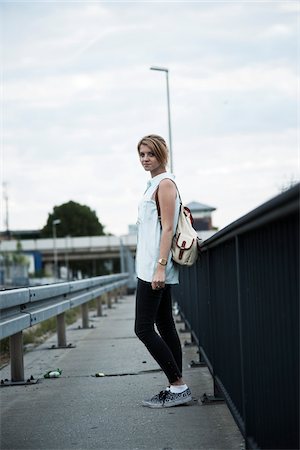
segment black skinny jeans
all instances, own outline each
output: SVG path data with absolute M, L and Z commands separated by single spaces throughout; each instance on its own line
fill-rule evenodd
M 163 289 L 157 290 L 152 290 L 151 283 L 138 279 L 136 297 L 136 305 L 135 332 L 137 336 L 145 345 L 152 356 L 157 362 L 166 375 L 171 385 L 182 377 L 182 352 L 181 345 L 174 322 L 172 311 L 171 286 L 167 284 Z M 155 323 L 159 334 L 155 330 L 154 325 Z

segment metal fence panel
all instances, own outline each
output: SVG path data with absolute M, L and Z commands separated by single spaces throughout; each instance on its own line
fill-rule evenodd
M 197 335 L 199 340 L 199 345 L 200 351 L 210 370 L 212 371 L 212 366 L 208 355 L 212 355 L 212 330 L 211 307 L 210 293 L 209 274 L 209 252 L 201 254 L 200 258 L 197 263 L 195 276 L 197 277 L 199 286 L 197 298 L 199 320 L 198 321 Z
M 297 214 L 243 235 L 240 239 L 242 318 L 245 396 L 253 401 L 246 401 L 247 433 L 263 448 L 274 448 L 285 449 L 294 448 L 298 438 L 299 414 L 297 399 L 299 400 L 299 337 L 298 333 L 299 305 L 299 291 L 297 266 L 299 269 L 299 223 Z
M 195 335 L 201 352 L 218 386 L 223 393 L 230 409 L 245 438 L 247 448 L 276 449 L 299 449 L 299 185 L 268 202 L 232 224 L 202 244 L 200 258 L 193 269 L 180 267 L 180 285 L 173 291 L 181 313 Z
M 28 288 L 19 288 L 18 290 L 14 289 L 2 291 L 0 293 L 0 310 L 4 310 L 10 308 L 14 306 L 28 303 L 30 301 L 30 297 L 29 293 Z
M 30 313 L 31 319 L 31 326 L 58 315 L 70 309 L 71 307 L 70 300 L 65 300 L 67 301 L 59 302 L 55 304 L 44 305 L 38 308 L 30 309 L 26 311 Z
M 240 331 L 239 326 L 238 292 L 237 287 L 237 272 L 235 240 L 231 239 L 219 247 L 215 247 L 209 250 L 209 259 L 210 311 L 213 344 L 210 350 L 210 358 L 213 368 L 213 372 L 215 377 L 222 381 L 222 390 L 224 395 L 230 398 L 230 406 L 235 408 L 239 415 L 243 418 L 243 403 L 241 377 Z M 243 421 L 239 420 L 239 425 L 243 430 Z
M 0 292 L 0 308 L 1 312 L 0 325 L 0 339 L 16 334 L 24 329 L 50 318 L 61 314 L 70 308 L 81 305 L 100 296 L 104 293 L 114 290 L 126 285 L 128 281 L 128 273 L 122 273 L 78 281 L 57 283 L 49 285 L 35 287 L 6 290 Z
M 0 339 L 3 339 L 19 332 L 26 328 L 30 327 L 31 323 L 29 314 L 23 314 L 18 314 L 17 316 L 13 317 L 9 317 L 5 319 L 1 319 L 0 334 Z
M 30 298 L 30 302 L 37 302 L 44 299 L 53 298 L 59 296 L 67 295 L 70 291 L 70 283 L 66 282 L 67 283 L 60 283 L 49 285 L 40 286 L 32 287 L 29 288 Z

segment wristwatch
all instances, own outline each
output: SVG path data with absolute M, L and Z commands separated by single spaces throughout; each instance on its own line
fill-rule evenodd
M 158 263 L 164 266 L 168 265 L 167 264 L 167 260 L 163 258 L 160 258 L 158 261 Z

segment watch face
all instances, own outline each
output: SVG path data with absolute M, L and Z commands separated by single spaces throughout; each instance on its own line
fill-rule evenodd
M 159 261 L 160 264 L 165 265 L 167 264 L 167 260 L 163 258 L 160 258 Z

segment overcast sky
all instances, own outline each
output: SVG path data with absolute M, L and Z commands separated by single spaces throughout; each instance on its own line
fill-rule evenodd
M 136 222 L 137 206 L 149 176 L 141 167 L 137 155 L 136 144 L 142 136 L 153 133 L 168 137 L 165 73 L 148 70 L 151 65 L 169 67 L 174 170 L 184 203 L 196 201 L 216 207 L 212 224 L 222 228 L 279 193 L 282 187 L 297 179 L 299 172 L 299 132 L 297 128 L 297 98 L 299 94 L 299 53 L 297 59 L 297 40 L 299 36 L 299 1 L 215 1 L 177 2 L 13 1 L 1 1 L 1 61 L 2 65 L 1 150 L 1 177 L 8 185 L 10 229 L 37 229 L 43 226 L 54 206 L 72 200 L 87 205 L 95 210 L 106 231 L 116 234 L 126 234 L 128 225 Z M 0 229 L 5 229 L 4 218 L 5 208 L 2 200 Z

